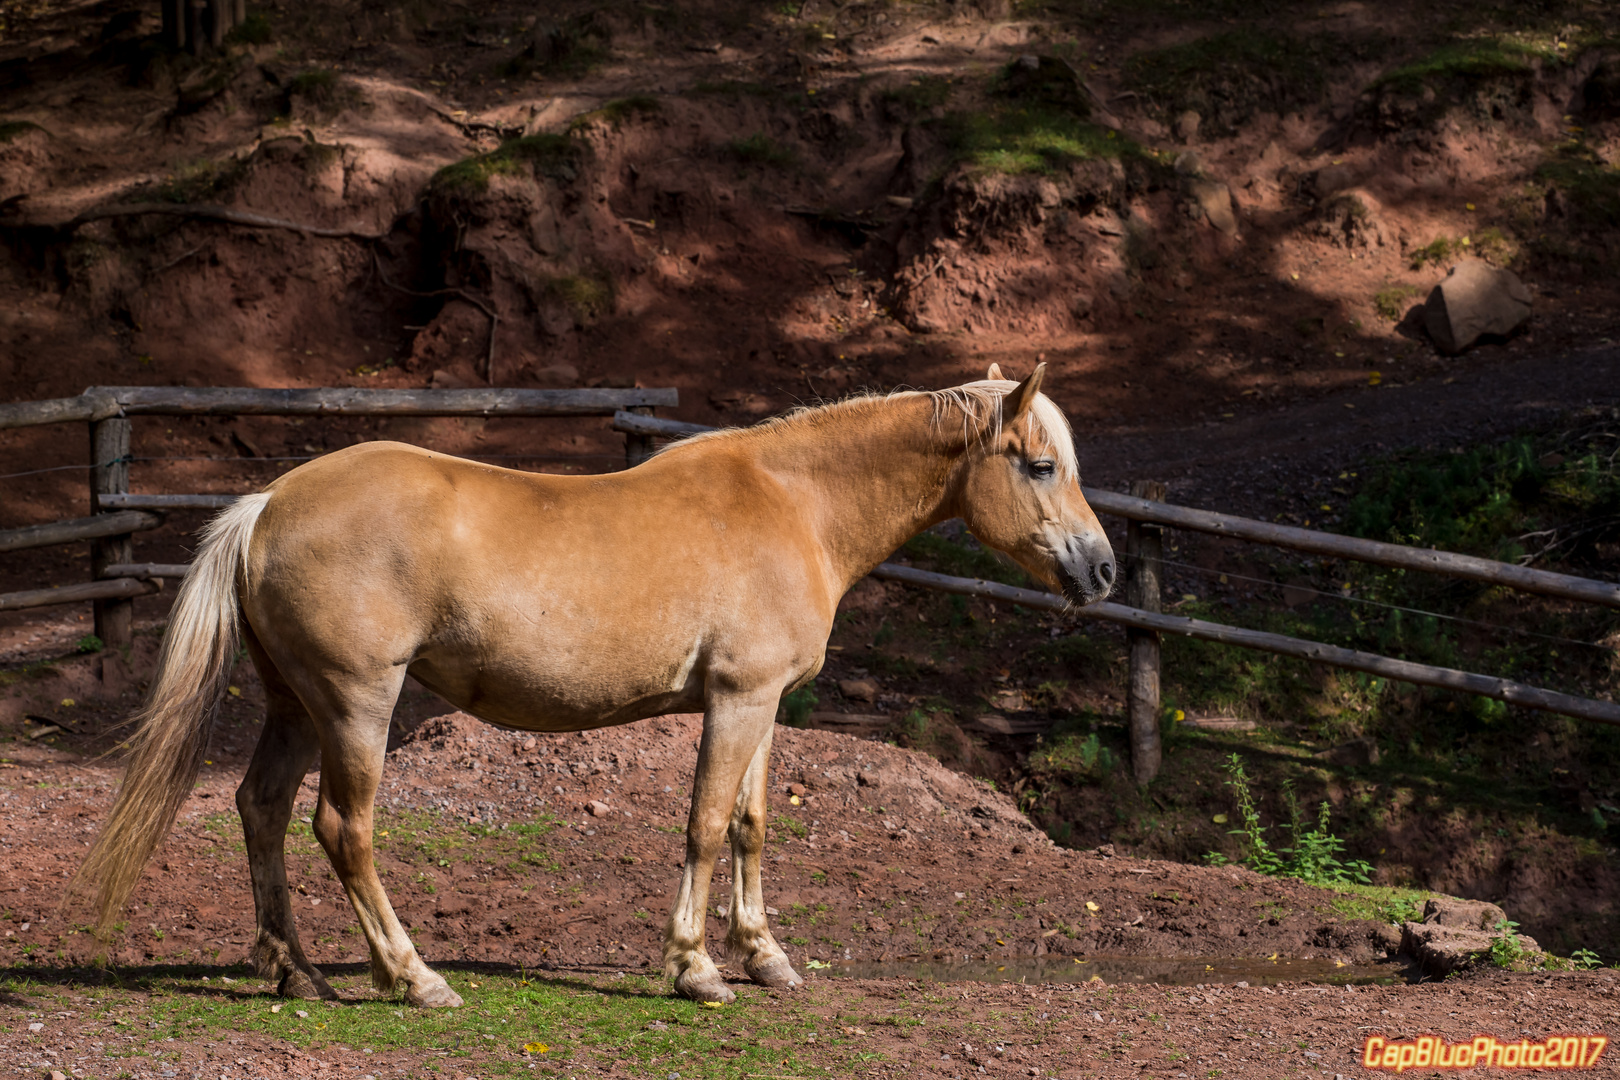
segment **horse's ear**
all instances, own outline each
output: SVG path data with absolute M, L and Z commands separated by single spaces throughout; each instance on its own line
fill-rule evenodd
M 1004 377 L 998 363 L 992 362 L 989 367 L 986 378 L 989 380 L 1002 380 Z
M 1031 375 L 1006 395 L 1003 401 L 1003 428 L 1010 428 L 1027 414 L 1032 407 L 1040 390 L 1046 366 L 1044 362 L 1038 364 Z

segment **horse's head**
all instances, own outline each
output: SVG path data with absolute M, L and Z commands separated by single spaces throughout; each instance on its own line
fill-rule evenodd
M 1004 380 L 997 365 L 991 364 L 987 380 L 939 393 L 942 398 L 962 407 L 971 436 L 956 487 L 957 510 L 978 540 L 1013 557 L 1023 568 L 1076 603 L 1087 604 L 1106 598 L 1114 584 L 1116 567 L 1112 547 L 1081 491 L 1072 433 L 1062 411 L 1040 391 L 1046 365 L 1041 364 L 1022 384 Z

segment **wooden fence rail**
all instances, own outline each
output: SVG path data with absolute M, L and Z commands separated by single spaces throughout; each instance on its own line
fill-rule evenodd
M 496 417 L 610 416 L 621 410 L 677 406 L 679 392 L 674 388 L 506 389 L 411 390 L 331 388 L 290 389 L 218 387 L 94 387 L 75 398 L 0 405 L 0 429 L 75 421 L 94 421 L 116 416 L 157 415 L 485 416 Z
M 1292 637 L 1179 616 L 1150 612 L 1106 601 L 1075 608 L 1060 596 L 976 579 L 956 578 L 887 562 L 874 569 L 871 576 L 959 594 L 983 596 L 1046 611 L 1064 612 L 1134 628 L 1198 638 L 1368 673 L 1415 684 L 1454 690 L 1620 727 L 1620 704 L 1583 698 L 1494 677 L 1410 662 Z
M 679 405 L 676 388 L 505 389 L 419 390 L 335 388 L 157 387 L 93 387 L 74 398 L 0 404 L 0 429 L 85 421 L 90 431 L 89 495 L 94 517 L 0 531 L 0 552 L 91 539 L 91 582 L 67 587 L 0 594 L 0 610 L 93 601 L 96 633 L 109 647 L 129 644 L 133 629 L 132 597 L 156 591 L 164 578 L 183 576 L 184 567 L 134 562 L 132 533 L 160 527 L 163 511 L 224 508 L 237 496 L 189 494 L 132 494 L 128 491 L 132 417 L 142 415 L 199 415 L 569 417 L 622 415 L 653 420 L 652 409 Z M 652 437 L 644 433 L 626 433 L 626 466 L 635 466 L 652 452 Z

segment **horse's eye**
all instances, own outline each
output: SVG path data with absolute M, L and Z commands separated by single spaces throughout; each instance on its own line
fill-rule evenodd
M 1037 461 L 1030 464 L 1030 468 L 1033 476 L 1039 479 L 1049 479 L 1055 474 L 1055 467 L 1053 463 L 1049 461 Z

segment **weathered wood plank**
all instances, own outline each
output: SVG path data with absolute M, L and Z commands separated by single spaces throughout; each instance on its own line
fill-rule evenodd
M 1171 615 L 1145 612 L 1120 604 L 1105 602 L 1075 608 L 1060 596 L 976 579 L 964 579 L 887 563 L 872 570 L 872 576 L 960 594 L 986 596 L 1042 610 L 1071 611 L 1076 615 L 1164 633 L 1172 633 L 1294 657 L 1407 682 L 1459 691 L 1591 721 L 1620 726 L 1620 704 L 1578 697 L 1499 678 L 1420 664 L 1286 636 Z
M 12 610 L 81 602 L 133 597 L 158 592 L 161 588 L 161 582 L 121 578 L 112 580 L 83 583 L 51 589 L 40 589 L 0 594 L 0 611 Z
M 121 406 L 111 394 L 88 392 L 77 397 L 0 404 L 0 429 L 4 429 L 65 422 L 93 421 L 117 415 Z
M 712 426 L 637 414 L 626 411 L 618 411 L 613 414 L 612 429 L 629 435 L 670 438 L 678 438 L 718 430 Z
M 160 515 L 136 510 L 129 510 L 0 531 L 0 552 L 12 551 L 119 535 L 158 528 L 164 520 Z
M 241 496 L 229 494 L 157 494 L 127 493 L 100 496 L 100 505 L 108 509 L 153 510 L 198 509 L 218 510 L 234 504 Z
M 100 576 L 107 578 L 132 578 L 144 580 L 157 578 L 178 579 L 185 577 L 190 568 L 190 564 L 128 563 L 121 563 L 104 566 Z
M 607 415 L 632 406 L 674 407 L 679 402 L 676 388 L 616 388 L 531 390 L 494 388 L 488 389 L 413 390 L 329 388 L 287 389 L 220 387 L 108 387 L 96 389 L 113 394 L 128 414 L 197 415 L 378 415 L 401 416 L 460 415 L 493 416 L 568 416 Z
M 1402 569 L 1412 569 L 1511 587 L 1522 591 L 1620 608 L 1620 585 L 1529 568 L 1487 559 L 1345 536 L 1173 505 L 1085 487 L 1082 491 L 1094 510 L 1147 522 Z

